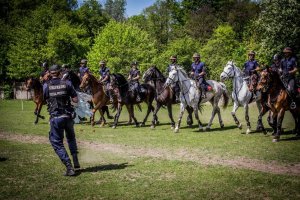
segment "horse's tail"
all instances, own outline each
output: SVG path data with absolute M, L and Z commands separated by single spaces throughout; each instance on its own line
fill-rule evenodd
M 223 109 L 226 109 L 228 105 L 229 101 L 230 98 L 225 84 L 224 83 L 220 83 L 220 84 L 222 87 L 223 93 L 222 91 L 223 103 L 223 107 L 222 105 Z
M 198 103 L 198 109 L 201 114 L 203 110 L 203 104 L 201 104 L 202 99 L 200 98 L 199 102 Z

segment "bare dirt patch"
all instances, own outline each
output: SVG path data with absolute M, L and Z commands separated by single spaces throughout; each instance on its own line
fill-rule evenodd
M 300 176 L 300 163 L 297 163 L 285 165 L 280 164 L 274 161 L 269 162 L 260 160 L 240 157 L 236 157 L 232 159 L 227 158 L 223 158 L 217 155 L 207 155 L 196 150 L 184 149 L 178 149 L 174 150 L 158 148 L 154 148 L 132 147 L 132 146 L 116 144 L 100 143 L 85 141 L 78 141 L 78 147 L 96 151 L 104 151 L 130 157 L 149 157 L 168 160 L 189 161 L 198 163 L 205 166 L 212 165 L 229 166 L 227 167 L 246 169 L 276 174 L 282 174 L 295 175 Z M 0 132 L 0 140 L 5 140 L 36 144 L 49 144 L 49 141 L 47 137 L 39 136 L 16 134 L 12 133 Z

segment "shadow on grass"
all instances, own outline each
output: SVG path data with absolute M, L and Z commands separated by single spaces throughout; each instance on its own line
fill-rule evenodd
M 300 140 L 300 136 L 293 136 L 295 137 L 288 138 L 280 139 L 280 141 L 295 141 Z
M 95 172 L 111 170 L 116 170 L 125 169 L 125 168 L 133 166 L 134 165 L 128 165 L 128 163 L 122 163 L 120 164 L 112 164 L 96 166 L 92 167 L 88 167 L 83 169 L 81 169 L 77 171 L 76 172 L 80 174 L 81 173 L 91 172 Z
M 8 158 L 2 157 L 0 157 L 0 162 L 4 162 L 4 161 L 8 160 Z

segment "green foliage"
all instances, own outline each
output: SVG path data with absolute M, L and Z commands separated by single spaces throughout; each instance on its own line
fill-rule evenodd
M 195 40 L 190 37 L 185 37 L 173 41 L 167 46 L 165 51 L 161 53 L 158 57 L 155 58 L 154 62 L 161 71 L 164 72 L 166 71 L 166 67 L 170 62 L 170 56 L 173 55 L 177 55 L 177 60 L 178 64 L 183 66 L 184 67 L 186 71 L 190 71 L 190 67 L 192 63 L 192 55 L 199 50 L 200 46 L 199 41 Z
M 57 64 L 69 63 L 72 65 L 76 65 L 81 57 L 87 53 L 89 46 L 89 39 L 84 37 L 86 33 L 84 29 L 80 27 L 75 27 L 71 25 L 66 21 L 62 21 L 57 25 L 53 26 L 48 32 L 47 41 L 46 47 L 41 50 L 44 54 L 43 58 L 46 59 L 52 63 L 59 63 Z
M 233 55 L 237 56 L 238 57 L 243 53 L 243 49 L 241 46 L 239 49 L 239 44 L 237 40 L 236 39 L 236 35 L 231 26 L 227 25 L 220 25 L 219 27 L 215 29 L 212 37 L 201 50 L 202 59 L 209 68 L 210 70 L 210 79 L 219 80 L 219 77 L 224 67 L 228 61 L 233 59 Z
M 147 32 L 141 30 L 137 27 L 126 23 L 121 23 L 111 20 L 99 34 L 95 39 L 95 43 L 88 54 L 89 66 L 93 72 L 97 72 L 99 68 L 98 64 L 100 60 L 107 60 L 112 72 L 128 73 L 130 64 L 133 60 L 137 60 L 140 64 L 140 68 L 142 71 L 147 68 L 151 63 L 156 51 L 154 47 L 154 43 Z
M 251 35 L 257 40 L 256 42 L 259 47 L 258 51 L 260 55 L 261 54 L 263 62 L 268 63 L 271 59 L 274 54 L 282 51 L 284 47 L 289 46 L 293 48 L 297 54 L 300 54 L 300 20 L 299 22 L 300 14 L 300 2 L 296 0 L 263 0 L 261 3 L 261 7 L 262 11 L 259 16 L 258 20 L 253 24 L 253 28 L 258 33 Z
M 0 88 L 4 93 L 4 99 L 12 99 L 13 97 L 13 88 L 11 84 L 5 84 L 1 87 Z
M 105 12 L 115 20 L 120 22 L 125 20 L 125 12 L 126 8 L 125 7 L 127 3 L 126 4 L 126 0 L 106 0 L 105 5 Z

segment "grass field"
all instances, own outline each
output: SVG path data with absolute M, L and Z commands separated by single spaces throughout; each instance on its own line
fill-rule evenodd
M 225 128 L 221 130 L 215 118 L 211 132 L 198 132 L 196 126 L 188 128 L 184 119 L 179 134 L 174 134 L 170 128 L 166 110 L 162 109 L 159 113 L 160 124 L 152 131 L 149 126 L 152 116 L 148 119 L 147 126 L 137 128 L 132 125 L 125 125 L 128 118 L 125 108 L 120 118 L 121 124 L 115 130 L 108 126 L 102 128 L 98 126 L 92 127 L 88 124 L 75 125 L 82 168 L 76 177 L 63 177 L 64 167 L 55 154 L 48 140 L 49 125 L 46 120 L 41 120 L 38 125 L 33 125 L 34 118 L 33 111 L 34 106 L 32 101 L 24 101 L 23 111 L 20 101 L 0 101 L 0 199 L 300 199 L 300 141 L 291 134 L 294 123 L 289 113 L 286 114 L 283 124 L 285 132 L 280 143 L 272 143 L 271 135 L 264 136 L 262 133 L 244 134 L 245 128 L 241 131 L 237 129 L 230 114 L 231 106 L 222 112 Z M 251 105 L 250 118 L 253 131 L 256 127 L 257 113 L 256 105 Z M 205 125 L 210 118 L 211 107 L 206 105 L 201 115 L 201 120 Z M 239 109 L 237 116 L 244 125 L 243 109 Z M 145 108 L 142 113 L 136 112 L 137 118 L 141 121 L 145 113 Z M 175 120 L 178 116 L 178 107 L 174 107 L 173 111 Z M 45 107 L 41 113 L 48 117 Z M 269 127 L 266 122 L 264 117 L 265 127 Z

